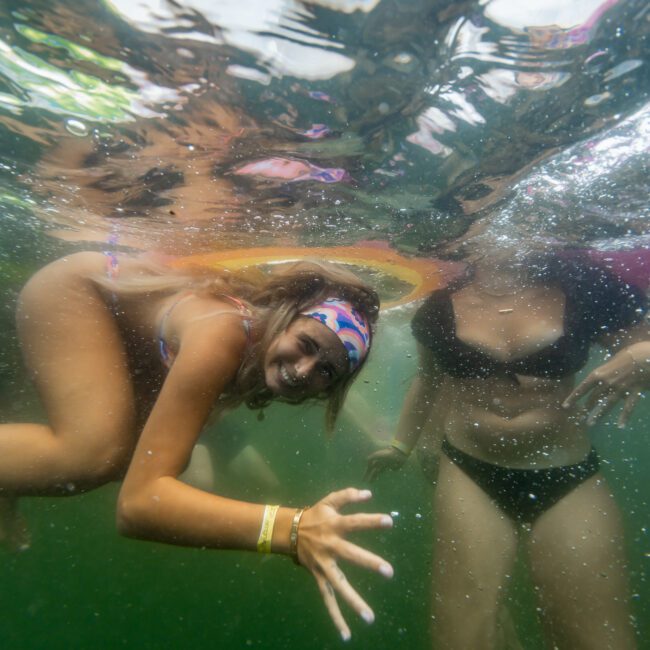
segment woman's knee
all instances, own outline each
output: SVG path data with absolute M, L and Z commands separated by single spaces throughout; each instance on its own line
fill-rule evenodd
M 62 472 L 67 475 L 70 492 L 81 491 L 120 479 L 124 476 L 132 455 L 134 446 L 134 436 L 126 432 L 121 435 L 93 435 L 91 439 L 81 440 L 68 440 L 67 445 L 65 435 L 62 440 L 62 452 L 66 457 L 67 471 Z

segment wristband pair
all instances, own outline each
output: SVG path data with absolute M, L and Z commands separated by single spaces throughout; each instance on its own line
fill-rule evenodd
M 257 552 L 266 554 L 271 553 L 271 546 L 275 521 L 280 505 L 266 505 L 263 512 L 262 523 L 257 543 Z M 299 565 L 298 552 L 298 538 L 300 521 L 304 513 L 309 507 L 305 507 L 297 510 L 293 517 L 290 530 L 289 553 L 295 563 Z

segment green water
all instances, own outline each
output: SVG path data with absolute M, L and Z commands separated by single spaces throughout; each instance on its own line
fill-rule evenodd
M 23 511 L 29 521 L 34 543 L 28 553 L 1 555 L 0 634 L 3 649 L 135 648 L 144 650 L 190 648 L 242 649 L 247 648 L 339 648 L 343 645 L 327 617 L 312 576 L 283 557 L 262 558 L 251 553 L 178 548 L 123 539 L 117 535 L 113 522 L 116 484 L 73 499 L 35 498 L 23 500 Z M 331 441 L 322 434 L 322 413 L 319 408 L 269 407 L 262 422 L 243 409 L 228 416 L 220 426 L 245 428 L 249 435 L 248 442 L 257 448 L 281 481 L 281 487 L 266 493 L 233 480 L 217 479 L 218 493 L 256 502 L 278 502 L 297 506 L 313 503 L 330 490 L 350 485 L 361 487 L 366 458 L 395 422 L 403 393 L 414 370 L 413 345 L 408 338 L 394 345 L 395 334 L 407 328 L 412 308 L 388 313 L 377 338 L 375 353 L 354 390 L 378 425 L 363 429 L 345 412 Z M 432 490 L 413 458 L 400 472 L 386 474 L 373 485 L 372 508 L 379 512 L 396 512 L 394 530 L 353 536 L 359 543 L 389 559 L 396 570 L 390 581 L 361 570 L 347 569 L 349 579 L 375 610 L 376 622 L 370 627 L 347 611 L 353 634 L 349 648 L 430 648 L 430 580 L 435 521 L 430 505 Z M 628 430 L 621 432 L 613 426 L 603 426 L 594 432 L 594 440 L 606 462 L 604 470 L 625 516 L 635 610 L 642 648 L 649 648 L 647 554 L 649 549 L 647 483 L 643 468 L 650 462 L 644 423 L 649 414 L 645 404 Z M 521 557 L 514 574 L 507 603 L 522 643 L 527 650 L 543 650 L 544 645 L 535 611 L 537 604 Z M 29 417 L 29 395 L 21 394 L 25 417 Z M 209 433 L 204 442 L 213 446 Z
M 44 417 L 23 371 L 13 325 L 14 298 L 27 277 L 49 261 L 73 250 L 155 251 L 181 255 L 252 246 L 339 246 L 363 241 L 422 256 L 486 217 L 500 235 L 609 251 L 648 247 L 650 116 L 650 12 L 644 0 L 612 2 L 448 2 L 444 0 L 291 3 L 283 0 L 155 2 L 81 0 L 5 0 L 0 8 L 0 419 L 7 421 L 39 421 Z M 119 538 L 113 525 L 117 484 L 71 499 L 29 498 L 20 503 L 32 535 L 31 550 L 16 555 L 0 550 L 0 650 L 80 649 L 203 650 L 342 648 L 311 575 L 284 557 L 180 548 Z M 220 426 L 243 432 L 279 478 L 279 487 L 264 491 L 246 480 L 218 475 L 215 490 L 246 501 L 303 506 L 347 485 L 362 487 L 367 455 L 392 436 L 407 385 L 415 372 L 415 347 L 408 324 L 416 305 L 383 314 L 371 359 L 359 379 L 333 439 L 325 438 L 320 408 L 269 407 L 262 422 L 244 408 L 228 416 Z M 400 472 L 384 474 L 373 486 L 372 510 L 394 513 L 394 529 L 351 537 L 394 564 L 393 580 L 348 567 L 348 578 L 376 612 L 370 627 L 343 608 L 353 634 L 347 647 L 363 649 L 431 648 L 431 572 L 436 520 L 431 508 L 432 489 L 413 458 Z M 645 398 L 625 431 L 608 422 L 591 431 L 609 483 L 623 513 L 639 649 L 650 650 L 650 493 L 648 489 L 650 403 Z M 506 602 L 525 650 L 546 650 L 524 556 L 519 557 Z M 330 171 L 307 180 L 236 174 L 245 164 L 278 157 Z M 371 272 L 385 300 L 405 292 L 402 282 Z M 588 29 L 568 31 L 574 8 L 584 22 L 605 7 Z M 324 139 L 310 139 L 303 132 L 317 125 L 330 130 Z M 329 76 L 322 71 L 341 55 L 346 64 Z M 220 446 L 208 431 L 204 441 L 216 458 Z M 295 55 L 284 55 L 288 45 L 303 47 Z

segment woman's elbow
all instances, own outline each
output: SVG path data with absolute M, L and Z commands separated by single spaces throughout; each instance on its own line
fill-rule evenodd
M 144 538 L 144 523 L 146 520 L 146 509 L 141 498 L 134 495 L 127 495 L 120 493 L 117 504 L 116 513 L 116 525 L 118 533 L 123 536 L 133 538 Z

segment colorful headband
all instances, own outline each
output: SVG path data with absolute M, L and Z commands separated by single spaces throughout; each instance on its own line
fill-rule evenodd
M 334 298 L 329 298 L 301 313 L 302 315 L 314 318 L 323 324 L 336 334 L 343 344 L 347 352 L 351 373 L 358 368 L 368 352 L 370 344 L 370 328 L 367 319 L 347 301 Z

